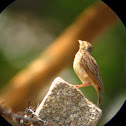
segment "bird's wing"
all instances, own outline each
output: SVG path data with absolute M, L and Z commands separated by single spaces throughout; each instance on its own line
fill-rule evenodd
M 103 83 L 102 80 L 100 72 L 99 67 L 96 61 L 90 54 L 85 54 L 85 52 L 82 56 L 81 60 L 80 65 L 82 65 L 82 66 L 92 79 L 93 82 L 98 84 L 100 89 L 103 91 L 104 91 Z

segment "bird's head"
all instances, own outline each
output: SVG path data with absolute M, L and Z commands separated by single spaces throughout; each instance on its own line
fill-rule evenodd
M 80 49 L 83 50 L 84 50 L 90 53 L 92 52 L 92 45 L 88 42 L 86 41 L 78 40 L 80 45 Z

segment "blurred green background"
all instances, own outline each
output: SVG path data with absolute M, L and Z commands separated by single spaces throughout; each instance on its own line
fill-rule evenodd
M 97 0 L 65 0 L 55 0 L 51 1 L 47 0 L 38 0 L 37 2 L 33 0 L 24 1 L 18 0 L 13 3 L 0 14 L 0 89 L 18 72 L 38 56 L 41 51 L 45 49 L 71 24 L 82 11 L 91 5 L 93 5 Z M 99 65 L 101 72 L 104 85 L 104 92 L 102 95 L 102 104 L 100 107 L 103 111 L 103 115 L 101 121 L 100 119 L 99 125 L 102 125 L 110 119 L 119 109 L 123 103 L 126 97 L 126 76 L 125 78 L 126 72 L 126 33 L 124 25 L 120 22 L 100 36 L 93 42 L 93 50 L 92 54 L 97 61 Z M 64 69 L 59 75 L 65 80 L 71 83 L 76 84 L 80 84 L 80 81 L 75 74 L 72 67 L 72 62 L 69 67 Z M 87 87 L 85 88 L 81 88 L 82 92 L 84 92 L 85 96 L 91 100 L 92 102 L 96 103 L 97 99 L 96 93 L 93 87 Z

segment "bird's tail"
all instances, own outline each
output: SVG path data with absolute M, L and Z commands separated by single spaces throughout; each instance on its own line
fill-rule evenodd
M 93 84 L 93 86 L 95 89 L 97 93 L 98 97 L 97 105 L 99 106 L 101 103 L 101 89 L 97 86 L 99 85 Z
M 101 91 L 99 87 L 97 93 L 98 94 L 98 98 L 97 105 L 99 106 L 101 103 Z

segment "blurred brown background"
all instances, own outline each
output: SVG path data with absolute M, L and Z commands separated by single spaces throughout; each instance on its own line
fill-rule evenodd
M 126 80 L 125 78 L 126 70 L 125 63 L 126 65 L 126 49 L 125 51 L 126 43 L 126 36 L 125 38 L 126 33 L 124 25 L 121 22 L 111 10 L 111 9 L 101 2 L 94 0 L 87 0 L 83 1 L 79 0 L 78 1 L 74 0 L 67 1 L 67 0 L 58 1 L 58 0 L 49 1 L 39 0 L 37 2 L 33 0 L 24 1 L 18 0 L 13 3 L 5 10 L 1 13 L 0 18 L 0 90 L 1 94 L 0 101 L 5 101 L 5 104 L 11 107 L 15 111 L 23 111 L 27 106 L 28 100 L 30 100 L 32 106 L 37 105 L 38 101 L 40 103 L 43 98 L 48 90 L 49 86 L 56 76 L 60 76 L 66 81 L 73 84 L 80 84 L 80 80 L 78 78 L 74 73 L 72 65 L 74 56 L 78 49 L 78 39 L 87 40 L 93 44 L 93 50 L 92 54 L 97 61 L 100 67 L 101 72 L 105 90 L 102 96 L 102 104 L 100 107 L 103 111 L 103 115 L 101 121 L 100 119 L 99 125 L 102 125 L 108 121 L 119 109 L 123 103 L 126 97 L 126 88 L 125 84 Z M 97 98 L 96 92 L 93 87 L 87 87 L 85 88 L 81 88 L 82 91 L 87 98 L 96 104 Z

